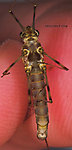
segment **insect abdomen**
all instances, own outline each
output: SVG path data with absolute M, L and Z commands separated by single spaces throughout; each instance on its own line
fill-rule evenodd
M 48 111 L 47 102 L 44 102 L 47 100 L 46 93 L 45 85 L 44 80 L 44 76 L 40 69 L 35 69 L 35 70 L 31 72 L 30 76 L 31 84 L 31 88 L 34 102 L 34 106 L 36 118 L 37 128 L 37 137 L 42 140 L 46 139 L 47 135 L 47 131 L 49 119 L 48 116 Z

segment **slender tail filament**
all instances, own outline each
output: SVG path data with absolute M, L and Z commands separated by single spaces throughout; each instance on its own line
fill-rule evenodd
M 47 139 L 45 137 L 45 142 L 48 150 L 50 150 L 48 144 Z

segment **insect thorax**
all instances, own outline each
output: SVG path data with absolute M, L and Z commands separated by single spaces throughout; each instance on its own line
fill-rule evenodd
M 42 65 L 42 62 L 44 62 L 43 49 L 41 46 L 41 44 L 37 41 L 39 40 L 32 39 L 31 40 L 28 36 L 29 40 L 25 42 L 22 48 L 22 53 L 24 57 L 22 59 L 25 66 L 25 71 L 28 73 L 30 73 L 33 67 L 40 67 L 38 68 L 43 69 L 47 66 L 43 63 Z

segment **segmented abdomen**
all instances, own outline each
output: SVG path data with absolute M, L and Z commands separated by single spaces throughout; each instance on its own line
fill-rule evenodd
M 45 85 L 43 72 L 38 68 L 36 68 L 32 70 L 30 76 L 31 84 L 31 88 L 34 102 L 34 106 L 36 118 L 37 128 L 37 137 L 40 139 L 44 140 L 47 136 L 47 131 L 49 119 L 48 116 L 48 109 L 46 100 L 47 100 Z

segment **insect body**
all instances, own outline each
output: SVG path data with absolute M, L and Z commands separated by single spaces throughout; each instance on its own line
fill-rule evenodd
M 20 32 L 20 37 L 21 37 L 24 43 L 22 49 L 22 55 L 14 62 L 4 71 L 2 77 L 11 73 L 9 72 L 8 72 L 12 66 L 22 58 L 23 63 L 24 63 L 26 75 L 27 75 L 28 83 L 28 92 L 30 99 L 29 103 L 31 103 L 31 94 L 32 92 L 34 106 L 36 118 L 37 128 L 37 135 L 38 139 L 45 140 L 47 146 L 48 148 L 47 137 L 47 132 L 49 120 L 48 113 L 48 109 L 47 102 L 48 102 L 52 103 L 52 99 L 51 97 L 50 90 L 46 73 L 46 64 L 48 64 L 44 62 L 44 55 L 46 55 L 48 57 L 60 66 L 59 68 L 67 71 L 69 69 L 67 68 L 59 62 L 53 58 L 49 56 L 45 53 L 38 40 L 39 33 L 38 30 L 35 29 L 35 15 L 36 5 L 34 5 L 34 9 L 33 22 L 32 26 L 28 26 L 26 27 L 22 26 L 22 25 L 16 17 L 11 10 L 9 11 L 14 18 L 18 23 L 20 26 L 22 30 L 21 34 Z M 47 86 L 49 101 L 47 100 L 46 87 Z
M 46 69 L 46 64 L 44 62 L 43 50 L 40 43 L 38 41 L 38 33 L 39 35 L 38 31 L 33 31 L 32 27 L 28 26 L 27 25 L 26 30 L 24 33 L 21 33 L 22 38 L 24 35 L 24 43 L 25 43 L 23 47 L 22 48 L 22 55 L 23 55 L 22 59 L 24 63 L 25 67 L 26 75 L 27 73 L 28 82 L 30 89 L 29 88 L 30 94 L 32 91 L 33 100 L 35 111 L 36 116 L 37 130 L 37 136 L 38 138 L 43 140 L 47 138 L 47 133 L 48 123 L 49 121 L 48 114 L 47 99 L 45 86 L 44 77 L 44 73 Z

